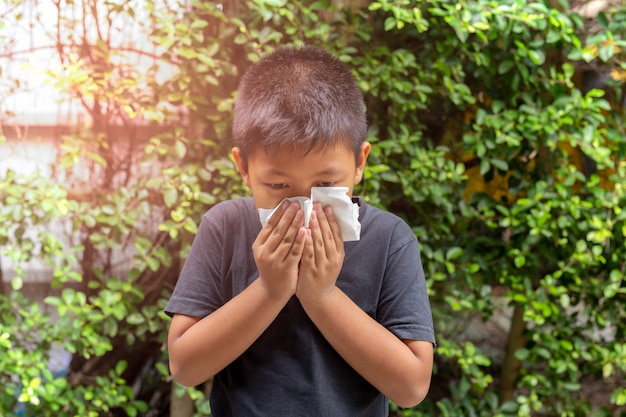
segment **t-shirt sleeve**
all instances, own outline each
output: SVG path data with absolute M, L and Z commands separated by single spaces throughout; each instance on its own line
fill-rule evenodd
M 183 314 L 202 318 L 219 308 L 222 304 L 220 287 L 221 279 L 221 266 L 220 257 L 222 252 L 220 245 L 223 240 L 223 211 L 219 205 L 209 210 L 202 218 L 200 225 L 182 269 L 174 290 L 165 308 L 165 313 L 171 316 L 175 314 Z
M 386 266 L 384 280 L 380 295 L 377 315 L 380 322 L 399 338 L 404 339 L 429 341 L 435 344 L 432 314 L 427 292 L 426 282 L 420 257 L 419 245 L 416 237 L 407 225 L 402 224 L 394 230 L 393 244 L 390 248 Z

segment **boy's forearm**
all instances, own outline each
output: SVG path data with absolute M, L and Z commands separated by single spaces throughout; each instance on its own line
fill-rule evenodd
M 183 385 L 192 386 L 205 382 L 229 364 L 246 350 L 262 333 L 271 323 L 291 297 L 276 298 L 271 295 L 261 281 L 257 279 L 241 293 L 211 314 L 197 321 L 188 327 L 185 322 L 189 317 L 174 317 L 168 337 L 170 368 L 173 377 Z M 183 324 L 177 327 L 177 319 Z
M 318 303 L 303 306 L 308 315 L 335 350 L 361 375 L 392 401 L 403 407 L 412 407 L 424 399 L 429 389 L 433 362 L 432 345 L 428 342 L 412 343 L 415 353 L 410 347 L 388 330 L 365 313 L 346 295 L 336 286 L 332 293 Z

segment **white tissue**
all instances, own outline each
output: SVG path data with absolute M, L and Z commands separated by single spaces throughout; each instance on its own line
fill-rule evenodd
M 305 227 L 308 227 L 311 213 L 314 202 L 319 202 L 324 206 L 328 205 L 332 206 L 335 217 L 339 225 L 342 235 L 343 241 L 359 241 L 361 226 L 358 220 L 359 212 L 359 208 L 358 204 L 354 203 L 347 194 L 349 187 L 312 187 L 310 198 L 302 196 L 286 198 L 281 203 L 286 200 L 299 203 L 305 215 Z M 276 208 L 268 209 L 261 208 L 258 210 L 262 226 L 264 226 L 279 206 L 280 207 L 280 203 Z

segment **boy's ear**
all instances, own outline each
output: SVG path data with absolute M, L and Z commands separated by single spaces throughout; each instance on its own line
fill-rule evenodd
M 371 149 L 371 144 L 367 142 L 363 142 L 361 145 L 361 149 L 357 161 L 354 185 L 359 184 L 362 179 L 365 166 L 369 153 Z
M 239 171 L 246 186 L 250 187 L 249 178 L 246 161 L 245 162 L 243 157 L 242 157 L 240 149 L 237 147 L 233 147 L 231 152 L 236 163 Z

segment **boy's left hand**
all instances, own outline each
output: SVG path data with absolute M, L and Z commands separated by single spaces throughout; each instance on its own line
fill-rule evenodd
M 314 205 L 309 224 L 309 234 L 306 239 L 303 253 L 299 269 L 298 281 L 296 291 L 296 295 L 302 303 L 318 302 L 322 300 L 333 291 L 344 260 L 344 244 L 339 226 L 334 216 L 331 205 L 324 208 L 317 201 Z

